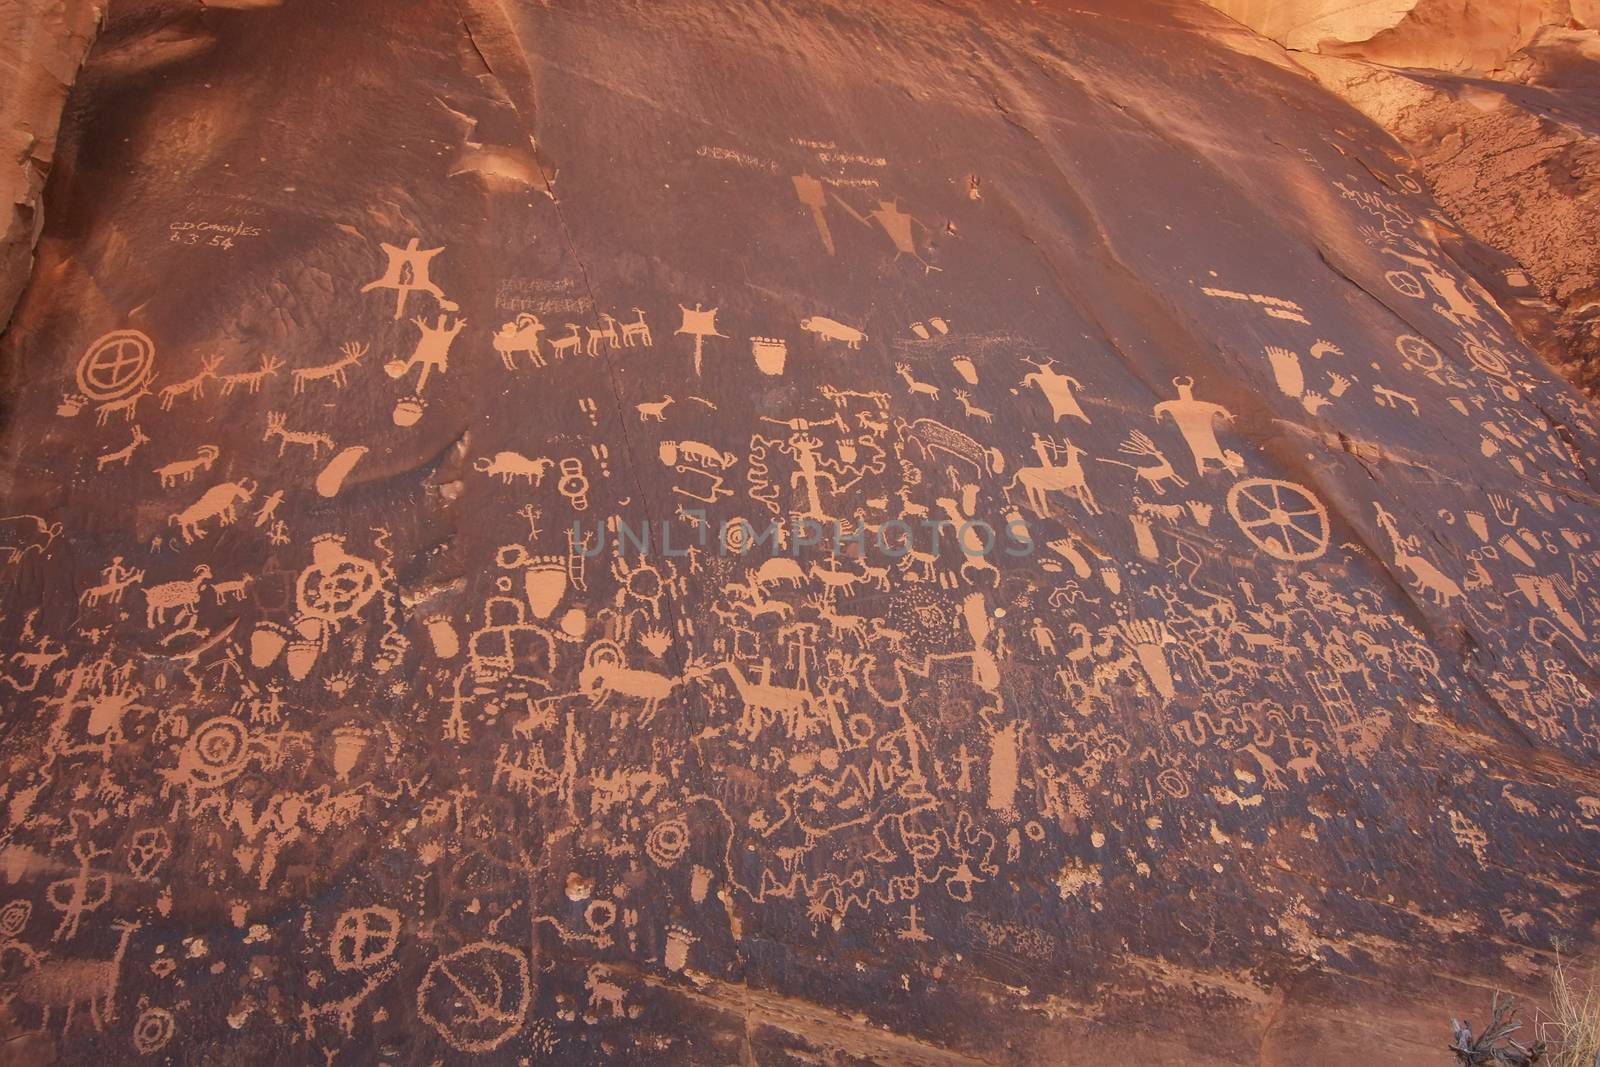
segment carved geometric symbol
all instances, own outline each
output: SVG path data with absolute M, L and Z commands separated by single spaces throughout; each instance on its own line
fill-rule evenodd
M 434 961 L 424 976 L 417 993 L 418 1014 L 438 1031 L 443 1039 L 459 1051 L 481 1053 L 497 1048 L 522 1028 L 532 993 L 528 961 L 520 951 L 499 943 L 480 940 Z
M 400 926 L 400 914 L 392 909 L 376 906 L 345 911 L 337 920 L 330 947 L 331 956 L 335 968 L 342 971 L 367 969 L 392 955 L 397 945 Z
M 101 402 L 119 399 L 131 393 L 148 379 L 154 358 L 154 344 L 148 336 L 137 330 L 120 330 L 108 333 L 96 340 L 81 358 L 77 366 L 77 381 L 81 392 L 93 401 Z
M 1414 367 L 1425 373 L 1431 373 L 1441 369 L 1443 362 L 1443 356 L 1437 348 L 1425 339 L 1412 335 L 1403 335 L 1396 340 L 1397 349 L 1408 367 Z
M 1328 546 L 1330 530 L 1326 508 L 1305 487 L 1289 482 L 1271 479 L 1253 478 L 1236 483 L 1228 493 L 1227 504 L 1231 515 L 1248 538 L 1269 555 L 1285 561 L 1303 561 L 1320 557 Z

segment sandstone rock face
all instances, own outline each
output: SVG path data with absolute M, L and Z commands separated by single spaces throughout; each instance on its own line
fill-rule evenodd
M 1297 2 L 1278 2 L 1274 0 L 1210 0 L 1213 6 L 1242 23 L 1292 49 L 1314 51 L 1322 47 L 1366 43 L 1379 34 L 1393 29 L 1406 19 L 1419 4 L 1419 0 L 1369 0 L 1353 3 L 1336 0 L 1301 0 Z
M 1421 71 L 1401 71 L 1357 61 L 1302 54 L 1299 63 L 1401 139 L 1418 161 L 1442 207 L 1479 238 L 1517 259 L 1530 283 L 1517 305 L 1554 312 L 1554 328 L 1539 347 L 1591 396 L 1600 393 L 1600 236 L 1594 223 L 1600 179 L 1600 114 L 1591 103 L 1600 80 L 1600 31 L 1546 28 L 1526 47 L 1508 59 L 1501 78 L 1492 80 Z
M 1573 24 L 1594 26 L 1596 10 L 1591 0 L 1302 0 L 1208 0 L 1214 7 L 1293 50 L 1363 58 L 1392 66 L 1479 71 L 1498 69 L 1508 57 L 1527 46 L 1543 27 Z
M 0 168 L 0 204 L 5 210 L 4 225 L 0 232 L 0 325 L 6 322 L 31 268 L 33 247 L 42 226 L 40 195 L 52 161 L 59 118 L 72 82 L 95 34 L 104 11 L 104 0 L 8 0 L 0 5 L 0 148 L 5 153 Z
M 1195 1 L 883 2 L 350 0 L 115 9 L 74 90 L 32 281 L 0 343 L 0 710 L 0 1025 L 9 1061 L 235 1063 L 1418 1064 L 1439 1056 L 1448 1016 L 1482 1012 L 1487 988 L 1536 989 L 1556 937 L 1585 952 L 1600 917 L 1596 627 L 1600 627 L 1600 421 L 1537 350 L 1561 329 L 1517 263 L 1465 234 L 1394 139 L 1260 38 Z M 1578 77 L 1549 50 L 1537 78 Z

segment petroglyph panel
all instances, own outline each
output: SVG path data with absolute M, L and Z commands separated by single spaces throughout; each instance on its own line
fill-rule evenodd
M 7 378 L 0 544 L 0 1025 L 19 1059 L 346 1063 L 1041 1063 L 1090 1042 L 1108 1062 L 1281 1063 L 1348 1049 L 1348 1012 L 1376 1012 L 1394 1039 L 1363 1062 L 1417 1063 L 1485 985 L 1535 973 L 1556 935 L 1583 940 L 1597 917 L 1596 522 L 1600 425 L 1438 239 L 1444 222 L 1379 134 L 1308 82 L 1215 44 L 1220 15 L 1151 2 L 1037 10 L 836 3 L 779 12 L 747 3 L 517 4 L 507 24 L 481 4 L 352 3 L 217 12 L 213 46 L 132 95 L 106 80 L 136 23 L 113 23 L 94 55 L 34 282 L 1 346 Z M 195 191 L 215 184 L 252 206 L 236 218 Z

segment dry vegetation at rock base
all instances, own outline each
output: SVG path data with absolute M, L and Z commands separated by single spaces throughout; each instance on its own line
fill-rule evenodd
M 1547 1005 L 1535 1011 L 1532 1029 L 1535 1040 L 1532 1045 L 1524 1045 L 1513 1036 L 1523 1030 L 1515 1000 L 1496 995 L 1492 1003 L 1490 1021 L 1482 1033 L 1474 1037 L 1470 1021 L 1452 1020 L 1453 1039 L 1450 1048 L 1460 1064 L 1476 1067 L 1600 1067 L 1600 965 L 1581 966 L 1563 958 L 1558 947 L 1549 976 L 1550 987 Z

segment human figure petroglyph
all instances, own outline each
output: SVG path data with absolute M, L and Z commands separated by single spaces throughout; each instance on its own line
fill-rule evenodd
M 1087 453 L 1065 438 L 1058 442 L 1034 433 L 1033 448 L 1040 461 L 1037 466 L 1019 468 L 1004 491 L 1007 496 L 1020 484 L 1024 488 L 1029 506 L 1038 517 L 1047 518 L 1051 514 L 1047 496 L 1051 492 L 1060 492 L 1074 500 L 1090 515 L 1098 515 L 1100 510 L 1087 483 L 1081 459 Z M 1066 465 L 1057 465 L 1064 457 Z
M 329 363 L 306 368 L 298 368 L 292 371 L 293 391 L 297 395 L 303 393 L 307 384 L 316 381 L 332 381 L 336 389 L 343 389 L 347 384 L 347 372 L 351 368 L 359 365 L 369 349 L 368 345 L 350 342 L 341 346 L 341 357 Z
M 914 227 L 926 227 L 912 215 L 901 210 L 895 200 L 879 200 L 876 207 L 864 216 L 857 212 L 836 193 L 830 193 L 838 204 L 854 219 L 869 227 L 875 222 L 890 239 L 896 250 L 896 260 L 902 255 L 909 255 L 924 267 L 925 274 L 942 269 L 927 262 L 917 248 Z
M 104 602 L 120 604 L 127 587 L 143 582 L 145 571 L 125 567 L 123 557 L 119 555 L 114 557 L 112 561 L 102 572 L 102 584 L 85 589 L 80 598 L 80 602 L 88 607 L 95 607 Z
M 1227 471 L 1236 474 L 1243 470 L 1244 460 L 1237 452 L 1222 449 L 1215 436 L 1215 423 L 1219 420 L 1226 422 L 1231 421 L 1233 415 L 1220 405 L 1194 399 L 1194 380 L 1188 377 L 1180 377 L 1172 380 L 1179 393 L 1179 399 L 1158 403 L 1152 411 L 1157 419 L 1170 418 L 1180 431 L 1191 451 L 1198 475 L 1207 474 L 1207 465 L 1214 462 Z
M 1022 361 L 1035 368 L 1032 372 L 1024 375 L 1021 382 L 1024 387 L 1031 385 L 1036 386 L 1050 404 L 1053 422 L 1057 422 L 1064 417 L 1073 417 L 1087 423 L 1091 421 L 1083 411 L 1075 396 L 1075 390 L 1082 390 L 1082 385 L 1076 378 L 1061 373 L 1054 368 L 1055 360 L 1047 359 L 1041 362 L 1024 357 Z

